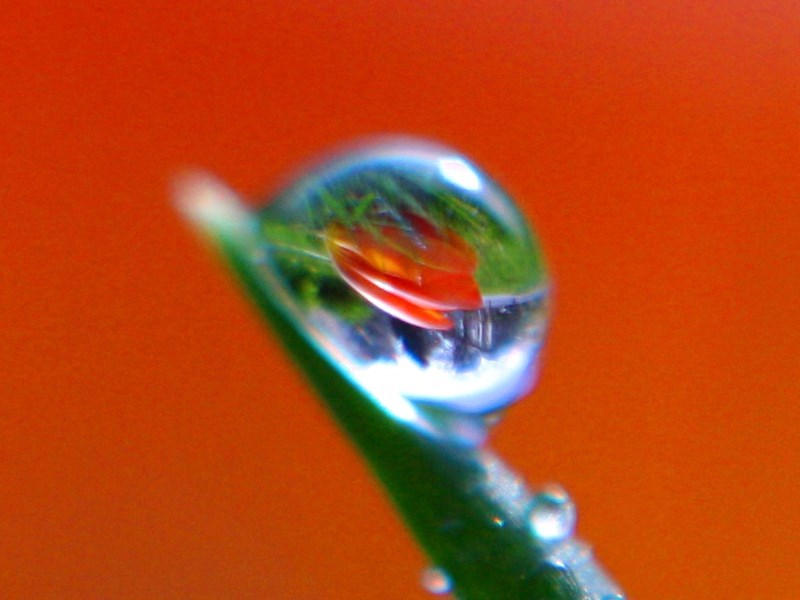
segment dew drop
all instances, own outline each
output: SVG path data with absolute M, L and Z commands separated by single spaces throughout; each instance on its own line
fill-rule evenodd
M 348 147 L 308 167 L 276 193 L 256 215 L 258 247 L 252 253 L 272 296 L 317 347 L 348 377 L 398 419 L 454 432 L 453 436 L 479 440 L 486 429 L 484 414 L 497 415 L 532 388 L 547 320 L 548 283 L 541 251 L 523 216 L 506 193 L 467 158 L 449 148 L 410 138 L 390 138 Z M 481 421 L 477 428 L 468 421 Z
M 556 484 L 548 484 L 535 495 L 531 504 L 529 516 L 530 527 L 535 535 L 540 539 L 547 542 L 556 542 L 571 536 L 576 525 L 577 513 L 575 505 L 562 487 Z
M 421 578 L 421 583 L 424 589 L 433 594 L 442 595 L 450 593 L 452 589 L 452 583 L 446 572 L 439 568 L 435 567 L 429 567 L 423 571 Z
M 573 537 L 570 537 L 550 546 L 547 552 L 547 559 L 549 563 L 559 568 L 567 569 L 571 573 L 583 594 L 581 598 L 585 600 L 625 600 L 625 596 L 618 586 L 594 557 L 592 549 L 588 544 Z

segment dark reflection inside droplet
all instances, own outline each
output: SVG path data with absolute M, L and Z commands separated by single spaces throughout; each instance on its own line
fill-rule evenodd
M 521 335 L 540 336 L 543 323 L 538 322 L 544 315 L 543 300 L 540 293 L 528 300 L 505 305 L 491 306 L 475 311 L 457 311 L 452 314 L 454 329 L 447 331 L 437 331 L 411 325 L 398 319 L 391 319 L 392 329 L 400 340 L 405 351 L 423 366 L 429 366 L 433 360 L 448 363 L 455 372 L 468 371 L 476 366 L 482 358 L 490 358 L 503 352 L 509 344 L 515 343 Z

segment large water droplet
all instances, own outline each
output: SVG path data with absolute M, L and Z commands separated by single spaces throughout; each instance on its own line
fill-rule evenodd
M 219 235 L 232 236 L 260 270 L 266 291 L 307 337 L 348 377 L 394 417 L 427 430 L 476 443 L 486 434 L 484 415 L 497 414 L 531 388 L 546 323 L 547 281 L 541 253 L 521 213 L 505 193 L 469 160 L 447 148 L 415 140 L 395 138 L 348 148 L 303 171 L 256 212 L 249 211 L 227 187 L 206 176 L 196 176 L 181 184 L 179 194 L 184 210 L 204 227 L 210 224 Z
M 421 577 L 421 583 L 424 589 L 431 593 L 439 595 L 448 594 L 452 589 L 452 583 L 446 572 L 439 568 L 435 567 L 431 567 L 423 570 Z
M 414 140 L 392 139 L 349 148 L 308 169 L 277 194 L 260 213 L 266 265 L 285 293 L 284 300 L 307 325 L 312 336 L 363 386 L 376 395 L 389 388 L 408 400 L 466 413 L 482 413 L 496 410 L 521 397 L 531 386 L 545 325 L 546 279 L 541 254 L 521 214 L 506 194 L 470 161 L 449 149 Z
M 560 541 L 572 535 L 576 524 L 577 514 L 575 505 L 562 487 L 556 484 L 548 484 L 535 495 L 531 504 L 529 518 L 531 529 L 538 538 L 544 541 L 551 542 Z

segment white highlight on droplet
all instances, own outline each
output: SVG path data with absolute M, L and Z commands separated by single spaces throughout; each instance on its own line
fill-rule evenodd
M 471 165 L 461 159 L 455 158 L 443 158 L 438 160 L 438 165 L 441 175 L 448 181 L 468 191 L 477 191 L 481 189 L 482 185 L 480 176 Z

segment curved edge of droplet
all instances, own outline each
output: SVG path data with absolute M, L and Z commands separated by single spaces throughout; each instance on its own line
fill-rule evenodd
M 301 162 L 278 178 L 261 196 L 268 203 L 281 195 L 286 190 L 295 186 L 300 180 L 317 178 L 321 173 L 339 170 L 344 166 L 353 163 L 366 156 L 379 157 L 385 160 L 405 155 L 411 149 L 434 156 L 445 154 L 461 159 L 465 158 L 457 150 L 448 145 L 426 137 L 394 132 L 382 132 L 370 134 L 365 134 L 350 140 L 337 143 Z M 470 162 L 471 167 L 484 177 L 487 175 Z
M 257 258 L 261 247 L 258 235 L 258 222 L 253 213 L 230 187 L 211 174 L 199 170 L 186 172 L 176 177 L 172 183 L 173 198 L 177 209 L 203 238 L 213 243 L 221 239 L 236 246 L 247 255 Z M 486 430 L 473 423 L 441 423 L 430 418 L 411 401 L 389 389 L 377 394 L 376 390 L 387 386 L 365 385 L 353 379 L 344 366 L 348 362 L 336 345 L 328 342 L 307 327 L 299 326 L 298 330 L 344 377 L 363 390 L 365 395 L 373 400 L 381 409 L 395 420 L 410 426 L 428 436 L 471 446 L 480 446 L 485 441 Z M 268 296 L 277 300 L 272 303 L 293 322 L 308 325 L 307 321 L 300 312 L 292 309 L 292 304 L 286 293 L 268 269 L 259 269 L 259 282 Z

